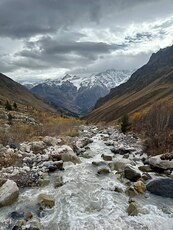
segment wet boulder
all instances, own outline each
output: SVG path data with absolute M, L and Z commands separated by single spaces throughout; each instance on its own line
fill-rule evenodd
M 58 153 L 61 155 L 61 159 L 65 162 L 68 162 L 69 161 L 75 164 L 79 163 L 81 162 L 79 158 L 74 152 L 71 147 L 67 146 L 68 145 L 65 145 L 61 146 L 61 147 L 57 149 Z
M 53 172 L 57 170 L 57 166 L 52 162 L 48 161 L 50 162 L 44 162 L 47 163 L 43 165 L 47 167 L 45 168 L 47 168 L 49 172 Z
M 99 174 L 103 174 L 104 175 L 110 173 L 110 169 L 107 167 L 102 167 L 98 169 L 97 173 Z
M 150 166 L 148 165 L 141 165 L 143 166 L 139 166 L 138 169 L 143 172 L 152 172 L 152 170 Z
M 14 181 L 10 180 L 7 180 L 0 188 L 0 207 L 1 207 L 5 206 L 10 205 L 15 202 L 18 198 L 19 194 L 19 189 L 17 185 Z
M 151 167 L 152 168 L 156 170 L 156 171 L 160 171 L 158 170 L 162 171 L 170 169 L 173 169 L 173 161 L 171 157 L 170 158 L 169 160 L 168 157 L 165 156 L 165 154 L 163 155 L 159 155 L 149 158 L 149 164 Z
M 131 166 L 126 166 L 124 170 L 124 177 L 128 179 L 133 182 L 136 182 L 141 176 L 141 175 L 136 169 Z
M 63 186 L 64 182 L 63 184 L 63 180 L 62 176 L 57 176 L 54 181 L 54 188 L 57 188 Z
M 94 161 L 93 160 L 92 165 L 96 166 L 100 166 L 98 167 L 103 166 L 107 166 L 107 163 L 103 161 Z
M 147 190 L 152 193 L 156 195 L 163 196 L 161 197 L 166 197 L 173 198 L 173 179 L 169 178 L 159 178 L 161 179 L 156 179 L 149 182 L 146 186 Z
M 82 148 L 89 144 L 93 142 L 93 140 L 89 138 L 85 137 L 84 138 L 78 139 L 76 142 L 76 147 L 78 148 Z
M 142 194 L 145 193 L 146 189 L 146 185 L 141 181 L 140 180 L 134 183 L 134 187 L 137 192 Z
M 45 194 L 40 194 L 38 197 L 38 202 L 42 208 L 53 208 L 53 207 L 55 204 L 55 200 L 53 196 Z
M 111 155 L 107 155 L 103 154 L 100 156 L 104 159 L 102 160 L 108 161 L 112 161 L 112 156 Z
M 129 216 L 137 216 L 139 213 L 139 209 L 137 203 L 134 201 L 130 203 L 127 209 L 127 212 Z
M 115 147 L 110 150 L 115 154 L 121 154 L 119 155 L 130 154 L 131 152 L 131 150 L 123 148 L 124 147 L 119 148 L 115 148 Z
M 120 172 L 124 171 L 125 167 L 131 163 L 129 159 L 120 159 L 122 160 L 113 161 L 108 164 L 108 166 L 109 166 L 111 170 L 115 170 L 119 172 Z

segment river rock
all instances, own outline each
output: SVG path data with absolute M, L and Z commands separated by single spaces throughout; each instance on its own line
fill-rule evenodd
M 114 191 L 118 193 L 123 193 L 123 189 L 117 186 L 115 186 Z
M 85 137 L 83 138 L 82 138 L 76 141 L 76 145 L 78 148 L 82 148 L 89 144 L 93 142 L 93 140 L 89 138 Z
M 127 188 L 125 192 L 129 197 L 134 197 L 138 195 L 138 193 L 133 186 L 131 186 Z
M 141 174 L 135 169 L 131 166 L 126 166 L 124 170 L 124 177 L 128 179 L 133 182 L 136 182 L 141 176 Z
M 171 169 L 173 169 L 173 160 L 169 160 L 165 158 L 164 159 L 166 160 L 163 160 L 163 155 L 159 155 L 149 158 L 149 164 L 152 168 L 164 170 Z
M 112 156 L 111 155 L 107 155 L 103 154 L 100 156 L 104 159 L 102 160 L 108 161 L 112 161 Z
M 120 159 L 122 160 L 113 161 L 108 164 L 108 166 L 109 166 L 111 170 L 115 170 L 119 172 L 120 172 L 124 171 L 125 167 L 131 163 L 129 159 Z
M 43 208 L 53 208 L 53 207 L 55 204 L 55 198 L 54 200 L 53 196 L 45 194 L 40 194 L 38 197 L 38 202 L 41 206 Z
M 5 206 L 10 205 L 16 201 L 19 195 L 19 189 L 17 185 L 14 181 L 10 180 L 7 180 L 0 188 L 0 207 L 1 207 Z
M 100 174 L 106 174 L 110 173 L 110 169 L 107 167 L 103 167 L 99 168 L 97 173 Z
M 32 142 L 31 145 L 31 150 L 32 150 L 34 154 L 41 153 L 42 155 L 44 148 L 45 150 L 46 146 L 44 142 L 42 141 L 34 141 L 36 142 Z
M 107 166 L 107 163 L 103 161 L 94 161 L 93 160 L 92 165 L 97 166 L 101 167 L 99 166 L 103 167 L 101 166 Z
M 34 218 L 32 219 L 31 220 L 27 222 L 25 226 L 22 226 L 22 230 L 43 230 L 44 229 L 42 225 L 41 224 L 38 219 Z
M 140 180 L 134 183 L 134 187 L 137 192 L 142 194 L 145 193 L 146 189 L 146 185 L 141 181 Z
M 173 179 L 167 178 L 159 178 L 161 179 L 156 179 L 149 182 L 146 186 L 147 190 L 152 193 L 156 195 L 162 196 L 165 197 L 173 198 Z
M 54 187 L 57 188 L 62 186 L 63 184 L 63 180 L 62 176 L 57 176 L 55 179 L 54 183 Z
M 152 170 L 150 166 L 148 165 L 141 165 L 143 166 L 139 166 L 138 169 L 143 172 L 152 172 Z
M 62 140 L 59 138 L 47 136 L 43 138 L 43 142 L 48 146 L 53 146 L 58 145 L 62 143 Z
M 130 154 L 130 150 L 124 148 L 120 148 L 116 149 L 117 148 L 112 148 L 111 150 L 114 154 L 118 154 L 123 155 L 128 153 L 129 154 Z
M 137 216 L 139 213 L 139 211 L 137 203 L 134 201 L 130 203 L 127 209 L 128 215 L 131 216 Z
M 77 156 L 72 149 L 72 148 L 66 145 L 61 146 L 58 150 L 60 155 L 61 155 L 61 159 L 65 162 L 68 162 L 69 161 L 75 164 L 80 163 L 80 160 L 78 156 L 77 158 Z
M 172 153 L 168 153 L 162 154 L 161 158 L 160 156 L 161 160 L 171 160 L 169 161 L 173 160 L 173 151 Z
M 55 164 L 53 163 L 55 162 L 49 161 L 45 162 L 44 161 L 43 166 L 45 166 L 48 170 L 49 172 L 53 172 L 58 169 L 57 165 Z

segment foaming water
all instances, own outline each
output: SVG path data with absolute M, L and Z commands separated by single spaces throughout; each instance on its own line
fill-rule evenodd
M 7 217 L 7 215 L 12 209 L 17 210 L 24 207 L 32 210 L 32 207 L 36 207 L 37 198 L 40 193 L 45 193 L 53 195 L 56 201 L 54 208 L 50 211 L 47 211 L 46 215 L 40 218 L 41 222 L 46 230 L 52 230 L 121 230 L 173 230 L 173 199 L 169 199 L 151 195 L 147 198 L 140 196 L 135 199 L 141 207 L 142 212 L 138 216 L 132 217 L 127 215 L 128 199 L 130 198 L 123 193 L 117 193 L 113 191 L 115 186 L 125 189 L 125 185 L 119 182 L 114 171 L 107 175 L 98 175 L 97 172 L 98 168 L 90 163 L 96 160 L 101 160 L 101 156 L 103 153 L 112 154 L 109 147 L 105 145 L 100 134 L 98 134 L 92 138 L 94 142 L 89 145 L 93 157 L 89 159 L 81 158 L 82 163 L 77 165 L 67 164 L 64 171 L 52 174 L 51 183 L 49 186 L 42 188 L 36 188 L 23 191 L 18 202 L 13 206 L 5 208 L 0 216 L 0 223 Z M 53 181 L 57 174 L 63 176 L 64 185 L 56 189 L 53 186 Z M 161 208 L 166 205 L 170 212 L 166 213 Z M 2 226 L 0 229 L 5 229 Z

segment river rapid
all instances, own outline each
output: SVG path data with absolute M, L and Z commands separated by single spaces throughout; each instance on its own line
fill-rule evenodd
M 116 155 L 111 152 L 111 146 L 105 143 L 113 140 L 118 147 L 122 145 L 131 148 L 135 148 L 137 153 L 141 151 L 141 147 L 139 141 L 130 141 L 132 137 L 125 138 L 117 131 L 112 130 L 111 128 L 99 131 L 96 127 L 83 127 L 80 137 L 90 137 L 93 142 L 87 145 L 87 152 L 90 157 L 84 157 L 80 156 L 81 164 L 75 164 L 68 162 L 64 163 L 64 171 L 57 171 L 50 174 L 50 184 L 44 187 L 25 189 L 21 191 L 18 201 L 14 205 L 5 207 L 0 209 L 0 230 L 12 229 L 10 223 L 9 213 L 13 211 L 27 210 L 31 211 L 36 215 L 45 230 L 157 230 L 173 230 L 173 199 L 165 198 L 147 193 L 135 197 L 134 199 L 138 204 L 140 208 L 140 213 L 136 216 L 129 216 L 127 210 L 129 203 L 129 197 L 125 192 L 119 193 L 114 191 L 115 185 L 125 191 L 126 185 L 120 181 L 120 176 L 114 170 L 105 175 L 97 174 L 98 168 L 91 163 L 94 161 L 103 161 L 101 154 L 107 154 L 113 156 L 113 160 L 122 159 L 122 155 Z M 55 206 L 51 209 L 47 209 L 38 213 L 37 198 L 40 193 L 45 193 L 51 195 L 55 198 Z M 55 189 L 53 185 L 57 175 L 62 175 L 64 185 Z M 136 161 L 136 167 L 141 164 L 140 156 Z M 133 162 L 133 155 L 131 159 Z

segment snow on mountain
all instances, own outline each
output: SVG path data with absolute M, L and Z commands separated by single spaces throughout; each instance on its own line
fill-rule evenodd
M 90 75 L 84 75 L 80 76 L 76 75 L 70 75 L 68 74 L 60 78 L 54 79 L 48 79 L 41 82 L 37 85 L 31 89 L 32 92 L 37 94 L 49 102 L 54 104 L 55 106 L 59 106 L 68 109 L 73 112 L 80 114 L 84 114 L 91 111 L 98 99 L 108 94 L 111 88 L 113 88 L 127 81 L 131 75 L 133 71 L 123 70 L 117 70 L 111 69 L 113 70 L 108 70 L 104 72 L 99 73 Z
M 115 87 L 127 81 L 132 73 L 132 71 L 122 70 L 117 70 L 111 69 L 113 70 L 107 70 L 104 72 L 103 72 L 96 74 L 91 75 L 89 78 L 83 79 L 82 83 L 80 84 L 83 86 L 90 87 L 90 88 L 96 85 L 102 86 L 106 86 L 106 88 L 110 90 L 110 89 Z
M 76 86 L 79 91 L 80 87 L 86 87 L 91 88 L 95 86 L 105 87 L 109 90 L 127 81 L 133 72 L 134 71 L 126 70 L 118 70 L 110 69 L 112 70 L 107 70 L 104 72 L 99 73 L 86 76 L 87 75 L 83 76 L 71 75 L 68 74 L 60 78 L 54 79 L 55 80 L 49 79 L 45 80 L 41 82 L 38 83 L 41 84 L 45 84 L 52 87 L 59 86 L 65 83 L 67 84 L 69 82 Z

